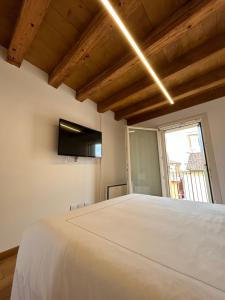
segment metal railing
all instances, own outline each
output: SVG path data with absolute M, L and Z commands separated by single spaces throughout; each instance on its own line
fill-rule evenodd
M 169 168 L 169 183 L 170 195 L 172 198 L 188 200 L 203 202 L 210 202 L 208 190 L 207 185 L 206 171 L 205 170 L 193 171 L 187 170 L 183 171 L 179 170 L 171 170 L 170 165 Z

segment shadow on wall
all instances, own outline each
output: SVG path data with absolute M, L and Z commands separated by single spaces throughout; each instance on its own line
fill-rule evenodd
M 48 116 L 43 114 L 33 114 L 31 122 L 32 126 L 30 133 L 31 137 L 30 154 L 33 159 L 51 159 L 53 164 L 54 163 L 60 162 L 56 159 L 58 158 L 57 152 L 58 142 L 58 123 L 57 125 L 58 120 L 52 119 Z

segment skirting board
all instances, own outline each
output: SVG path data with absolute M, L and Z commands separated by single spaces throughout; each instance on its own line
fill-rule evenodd
M 0 260 L 4 259 L 11 256 L 16 255 L 18 252 L 19 246 L 18 246 L 16 247 L 15 247 L 0 253 Z

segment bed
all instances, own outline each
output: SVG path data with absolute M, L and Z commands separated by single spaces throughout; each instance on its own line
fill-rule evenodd
M 33 225 L 24 234 L 19 251 L 13 285 L 11 300 L 134 300 L 168 300 L 172 299 L 199 300 L 225 299 L 225 206 L 191 202 L 145 195 L 131 194 L 75 210 L 67 215 L 49 218 Z

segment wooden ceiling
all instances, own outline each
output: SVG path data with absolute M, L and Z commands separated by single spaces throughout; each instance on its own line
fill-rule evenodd
M 218 98 L 225 95 L 225 0 L 111 0 L 117 11 L 144 52 L 175 101 L 174 106 L 168 103 L 139 60 L 127 43 L 118 28 L 97 0 L 0 0 L 0 44 L 8 49 L 6 61 L 19 67 L 24 59 L 43 70 L 49 74 L 49 84 L 57 88 L 63 83 L 74 89 L 74 96 L 80 101 L 90 99 L 97 103 L 97 110 L 102 113 L 108 110 L 114 111 L 116 120 L 126 119 L 129 125 Z

